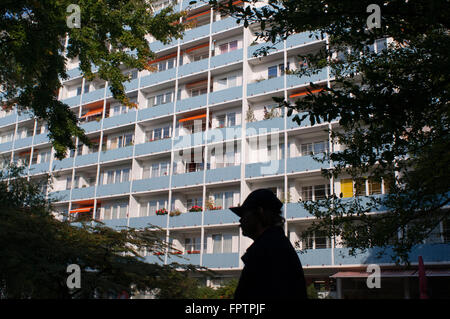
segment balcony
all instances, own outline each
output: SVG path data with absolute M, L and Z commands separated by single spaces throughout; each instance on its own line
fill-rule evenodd
M 288 49 L 297 46 L 316 41 L 320 41 L 322 40 L 319 32 L 311 32 L 307 31 L 309 32 L 304 32 L 296 34 L 289 36 L 286 40 L 286 46 Z M 320 39 L 316 39 L 316 36 L 320 37 L 318 38 Z
M 12 143 L 14 142 L 10 141 L 9 142 L 1 143 L 0 146 L 0 152 L 6 152 L 12 150 Z
M 180 255 L 177 255 L 169 254 L 169 256 L 168 263 L 175 262 L 181 264 L 187 264 L 200 265 L 200 254 L 185 254 L 179 257 L 176 257 Z
M 181 187 L 186 186 L 199 185 L 203 183 L 203 170 L 202 170 L 194 172 L 190 172 L 182 174 L 173 175 L 172 178 L 172 187 Z
M 174 38 L 172 38 L 170 42 L 166 44 L 165 44 L 160 41 L 156 41 L 149 43 L 150 49 L 151 51 L 156 52 L 157 52 L 168 49 L 177 45 L 178 43 L 178 39 Z
M 70 190 L 62 190 L 60 191 L 56 191 L 49 193 L 49 199 L 52 199 L 56 201 L 69 201 L 70 199 Z
M 36 174 L 45 173 L 49 171 L 50 162 L 43 162 L 45 163 L 40 163 L 31 165 L 29 169 L 28 168 L 28 173 L 32 175 Z
M 226 89 L 218 91 L 212 92 L 210 94 L 209 104 L 216 104 L 230 101 L 243 98 L 242 97 L 242 86 L 235 86 L 237 87 L 233 87 Z
M 301 203 L 287 203 L 286 206 L 286 217 L 287 219 L 300 218 L 315 218 L 313 215 L 309 214 L 309 212 L 305 209 Z
M 97 196 L 101 196 L 118 195 L 128 194 L 130 191 L 130 182 L 122 182 L 124 183 L 107 184 L 103 185 L 99 185 L 97 191 Z
M 86 122 L 80 125 L 80 127 L 84 129 L 86 133 L 90 133 L 95 131 L 99 131 L 101 128 L 101 121 L 99 121 L 93 120 L 95 121 Z
M 157 84 L 171 80 L 175 79 L 176 73 L 176 68 L 172 68 L 167 70 L 159 72 L 155 72 L 143 77 L 141 77 L 140 84 L 140 88 L 142 88 Z
M 62 103 L 66 104 L 70 107 L 71 107 L 75 106 L 80 105 L 81 99 L 81 95 L 79 95 L 71 97 L 61 100 Z
M 127 218 L 122 218 L 118 219 L 114 219 L 104 220 L 103 221 L 105 224 L 105 226 L 118 230 L 122 229 L 127 226 Z
M 329 168 L 330 164 L 329 161 L 327 161 L 323 163 L 317 161 L 313 159 L 313 157 L 309 155 L 305 155 L 307 156 L 302 156 L 298 157 L 290 158 L 287 159 L 287 173 L 301 172 L 315 170 L 319 170 L 322 168 Z M 316 156 L 319 158 L 322 156 L 320 154 Z
M 168 189 L 169 187 L 169 182 L 170 176 L 158 176 L 160 177 L 155 177 L 147 179 L 135 180 L 133 182 L 132 188 L 132 192 L 142 192 L 155 190 Z
M 17 120 L 18 122 L 28 120 L 34 118 L 34 114 L 32 112 L 28 111 L 22 111 L 20 115 L 19 113 L 18 116 Z
M 17 149 L 23 148 L 26 147 L 30 147 L 32 144 L 33 136 L 30 136 L 28 137 L 16 140 L 14 143 L 14 148 Z
M 294 116 L 297 115 L 298 115 L 300 119 L 301 119 L 304 114 L 309 114 L 306 112 L 304 113 L 296 114 L 292 114 L 292 115 L 287 117 L 287 129 L 294 129 L 302 127 L 306 127 L 311 126 L 311 121 L 310 123 L 309 117 L 304 119 L 301 123 L 301 125 L 300 125 L 295 121 L 293 121 Z
M 194 97 L 192 97 L 177 101 L 176 106 L 176 112 L 178 112 L 192 110 L 199 108 L 203 106 L 206 106 L 207 102 L 207 96 L 206 94 L 202 94 Z
M 232 17 L 229 17 L 212 23 L 212 34 L 218 33 L 221 32 L 234 28 L 242 26 L 244 24 L 238 24 L 236 19 Z
M 235 166 L 231 166 L 207 170 L 206 174 L 206 178 L 205 182 L 208 183 L 220 182 L 227 181 L 236 180 L 240 180 L 241 172 L 241 168 L 240 164 Z
M 204 216 L 204 225 L 215 225 L 224 224 L 239 223 L 239 217 L 230 210 L 228 209 L 223 209 L 221 210 L 211 210 L 205 211 Z
M 172 145 L 172 141 L 171 138 L 164 138 L 166 139 L 157 140 L 141 144 L 137 144 L 135 148 L 135 156 L 145 155 L 163 152 L 167 152 L 171 150 Z
M 273 132 L 280 131 L 284 130 L 284 118 L 282 117 L 276 117 L 271 119 L 247 123 L 246 134 L 246 136 L 251 136 L 256 135 Z
M 290 74 L 286 75 L 287 79 L 287 88 L 291 88 L 295 86 L 305 85 L 310 83 L 313 82 L 323 81 L 327 80 L 327 69 L 326 67 L 322 69 L 316 74 L 314 74 L 310 76 L 299 76 Z
M 208 59 L 204 59 L 197 61 L 193 62 L 179 66 L 178 71 L 178 76 L 181 77 L 205 71 L 208 69 Z
M 219 55 L 212 57 L 211 56 L 210 64 L 210 68 L 214 68 L 227 65 L 232 63 L 241 62 L 243 58 L 243 49 L 239 49 L 237 50 L 236 50 Z
M 266 42 L 254 45 L 250 45 L 248 48 L 248 52 L 247 57 L 249 59 L 254 58 L 257 53 L 257 51 L 265 47 L 272 47 L 266 51 L 269 54 L 274 53 L 284 49 L 284 42 L 282 41 L 275 44 L 271 43 L 266 43 Z
M 93 198 L 95 194 L 95 186 L 90 186 L 92 187 L 78 188 L 72 190 L 72 195 L 71 199 L 74 200 L 84 199 Z
M 15 123 L 17 118 L 17 114 L 15 113 L 14 113 L 7 116 L 0 118 L 0 127 L 7 126 L 5 125 L 10 125 Z
M 140 109 L 138 112 L 138 116 L 137 120 L 140 121 L 153 118 L 165 116 L 172 114 L 174 105 L 173 103 L 165 103 L 167 104 L 156 105 L 158 106 L 149 107 L 144 109 Z
M 182 39 L 181 38 L 181 43 L 184 43 L 189 41 L 198 39 L 203 38 L 209 35 L 210 31 L 210 26 L 211 25 L 207 24 L 196 28 L 191 29 L 185 32 L 185 33 Z
M 251 96 L 268 93 L 268 92 L 272 92 L 284 89 L 284 78 L 285 77 L 282 76 L 278 77 L 265 80 L 263 80 L 259 82 L 251 83 L 247 85 L 247 96 Z
M 83 94 L 82 99 L 82 104 L 86 104 L 91 102 L 104 99 L 105 95 L 105 88 L 103 88 L 87 93 Z
M 42 133 L 44 134 L 39 134 L 34 136 L 33 144 L 36 145 L 47 143 L 49 143 L 50 142 L 47 133 Z
M 139 79 L 138 78 L 130 80 L 130 82 L 124 82 L 125 93 L 126 92 L 130 92 L 138 89 L 139 85 Z
M 202 212 L 187 212 L 181 214 L 177 216 L 171 216 L 169 219 L 169 227 L 184 227 L 201 226 L 202 222 Z
M 103 128 L 106 129 L 128 124 L 133 123 L 135 122 L 136 118 L 136 110 L 129 110 L 127 113 L 111 117 L 106 118 L 102 121 L 104 121 Z
M 73 157 L 69 157 L 62 160 L 56 160 L 56 158 L 53 162 L 53 171 L 58 170 L 70 168 L 72 167 L 74 162 L 74 158 Z
M 210 143 L 215 143 L 228 140 L 240 139 L 242 135 L 242 129 L 241 125 L 237 125 L 235 126 L 234 126 L 219 128 L 210 129 L 207 134 L 207 142 Z
M 149 227 L 152 225 L 165 228 L 166 226 L 167 228 L 167 215 L 155 215 L 153 216 L 137 217 L 133 217 L 129 219 L 129 227 L 138 228 L 142 228 Z
M 245 174 L 246 178 L 261 177 L 267 176 L 270 175 L 274 175 L 283 174 L 284 172 L 284 161 L 283 159 L 281 160 L 275 160 L 267 161 L 267 162 L 247 164 L 245 170 Z
M 301 252 L 297 251 L 299 258 L 303 267 L 314 266 L 326 266 L 324 265 L 330 266 L 332 263 L 332 257 L 331 252 L 332 254 L 331 248 L 326 248 L 322 249 L 310 249 L 304 250 L 304 253 L 299 253 Z
M 66 80 L 65 81 L 76 78 L 76 77 L 80 77 L 82 75 L 81 73 L 81 69 L 77 67 L 78 68 L 74 68 L 66 71 L 67 74 L 69 78 Z
M 203 261 L 202 266 L 204 266 L 210 268 L 235 268 L 239 267 L 239 254 L 237 253 L 224 253 L 220 254 L 203 254 Z
M 133 153 L 133 145 L 128 146 L 115 149 L 104 151 L 101 152 L 100 157 L 100 162 L 105 162 L 114 160 L 127 158 L 132 157 Z
M 80 155 L 75 158 L 75 167 L 85 166 L 86 165 L 97 164 L 98 160 L 98 152 L 97 152 L 89 154 L 81 155 Z

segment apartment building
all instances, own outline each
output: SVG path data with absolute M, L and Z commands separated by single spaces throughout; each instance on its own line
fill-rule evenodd
M 348 256 L 349 248 L 341 246 L 338 238 L 328 238 L 318 232 L 306 240 L 300 240 L 300 235 L 313 220 L 298 200 L 319 200 L 332 193 L 343 193 L 344 197 L 363 196 L 384 196 L 388 180 L 353 181 L 349 178 L 325 179 L 319 170 L 333 164 L 316 162 L 313 158 L 325 152 L 340 150 L 341 146 L 332 143 L 325 130 L 337 128 L 338 122 L 298 126 L 284 111 L 274 107 L 273 96 L 294 100 L 304 95 L 311 82 L 323 86 L 333 85 L 333 78 L 328 69 L 309 77 L 298 77 L 285 71 L 298 69 L 304 62 L 297 55 L 317 51 L 327 45 L 327 38 L 317 37 L 309 32 L 296 34 L 274 45 L 267 56 L 254 56 L 255 52 L 267 44 L 255 42 L 256 25 L 245 28 L 232 17 L 224 16 L 203 3 L 189 6 L 189 0 L 156 2 L 159 10 L 173 2 L 176 10 L 190 9 L 184 20 L 192 26 L 183 37 L 164 44 L 149 37 L 150 46 L 157 56 L 152 62 L 155 71 L 122 70 L 132 78 L 125 86 L 128 97 L 138 105 L 138 109 L 129 109 L 113 99 L 107 82 L 99 79 L 89 82 L 81 77 L 77 59 L 69 62 L 69 76 L 59 93 L 59 98 L 70 106 L 94 146 L 89 148 L 74 140 L 76 147 L 64 160 L 56 160 L 47 135 L 48 127 L 27 113 L 2 112 L 0 120 L 0 151 L 3 158 L 27 165 L 29 178 L 38 180 L 45 173 L 52 174 L 53 188 L 46 190 L 49 197 L 56 199 L 55 210 L 63 219 L 94 218 L 114 227 L 144 227 L 149 223 L 164 228 L 167 238 L 177 250 L 167 252 L 163 257 L 164 262 L 192 263 L 210 268 L 217 272 L 217 277 L 208 279 L 208 284 L 215 286 L 240 275 L 243 264 L 240 258 L 252 242 L 241 234 L 238 219 L 228 208 L 239 205 L 251 191 L 261 187 L 270 188 L 284 202 L 285 232 L 298 250 L 308 283 L 314 283 L 324 296 L 331 292 L 334 297 L 354 297 L 364 290 L 367 264 L 377 264 L 390 273 L 388 295 L 414 297 L 417 275 L 401 272 L 388 257 L 375 259 L 376 249 L 354 257 Z M 422 256 L 433 277 L 448 282 L 450 255 L 448 223 L 443 223 L 432 238 L 413 251 L 411 259 L 414 266 L 417 256 Z M 386 38 L 374 43 L 373 50 L 381 50 L 386 44 Z M 146 254 L 147 262 L 161 262 L 156 255 Z

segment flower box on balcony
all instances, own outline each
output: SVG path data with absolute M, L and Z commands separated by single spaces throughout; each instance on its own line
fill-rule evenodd
M 200 251 L 198 250 L 191 250 L 186 252 L 189 254 L 200 254 Z
M 181 213 L 181 211 L 177 209 L 173 211 L 171 211 L 169 215 L 172 217 L 175 216 L 179 216 Z
M 175 252 L 171 252 L 171 254 L 176 255 L 182 254 L 182 252 L 180 251 L 173 251 Z
M 202 211 L 202 207 L 196 205 L 192 206 L 189 210 L 189 212 L 200 212 Z
M 156 211 L 156 215 L 164 215 L 168 214 L 168 212 L 165 208 L 161 208 L 163 209 L 160 209 Z
M 164 253 L 162 252 L 157 252 L 153 253 L 153 255 L 164 255 Z

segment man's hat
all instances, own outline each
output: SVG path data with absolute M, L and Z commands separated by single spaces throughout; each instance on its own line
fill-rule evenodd
M 276 213 L 282 208 L 283 204 L 275 195 L 270 189 L 257 189 L 249 194 L 241 206 L 235 207 L 230 208 L 230 210 L 240 217 L 241 217 L 243 213 L 247 210 L 256 208 L 258 206 L 266 208 L 273 209 Z

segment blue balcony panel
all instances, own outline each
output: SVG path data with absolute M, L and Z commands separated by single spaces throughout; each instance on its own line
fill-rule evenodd
M 239 223 L 239 217 L 230 210 L 228 209 L 224 209 L 220 210 L 209 210 L 204 212 L 204 225 L 217 225 L 222 224 Z
M 74 163 L 74 159 L 73 157 L 69 157 L 62 160 L 60 160 L 54 159 L 53 164 L 52 162 L 53 170 L 53 171 L 57 170 L 70 168 L 72 167 Z
M 284 128 L 284 118 L 282 117 L 278 117 L 274 118 L 260 121 L 252 122 L 247 123 L 246 132 L 246 136 L 250 136 L 262 134 L 271 133 L 279 131 L 282 131 Z
M 292 115 L 287 117 L 287 129 L 293 129 L 301 127 L 306 127 L 311 126 L 311 121 L 310 123 L 309 117 L 304 119 L 301 123 L 300 125 L 295 121 L 292 119 L 296 116 L 294 115 L 298 115 L 300 120 L 304 114 L 308 114 L 306 112 L 304 113 L 296 114 L 292 114 Z
M 331 248 L 326 248 L 322 249 L 309 249 L 304 251 L 304 253 L 299 253 L 301 252 L 297 251 L 299 258 L 303 267 L 308 266 L 314 266 L 331 265 L 332 263 Z
M 247 56 L 249 60 L 250 59 L 256 57 L 261 56 L 260 52 L 262 52 L 258 50 L 260 50 L 267 47 L 267 53 L 269 54 L 277 52 L 284 49 L 284 42 L 282 41 L 274 44 L 274 43 L 270 42 L 266 42 L 254 45 L 249 46 L 248 48 L 248 52 Z
M 178 187 L 195 185 L 199 185 L 203 183 L 203 171 L 198 171 L 196 172 L 192 172 L 181 174 L 173 175 L 172 178 L 172 187 Z
M 418 256 L 422 256 L 424 263 L 429 263 L 444 262 L 448 263 L 450 260 L 450 243 L 445 244 L 441 243 L 439 244 L 426 244 L 418 245 L 414 246 L 409 256 L 411 262 L 418 262 Z
M 221 103 L 238 99 L 242 99 L 242 86 L 238 86 L 234 87 L 210 93 L 209 105 L 210 104 L 214 104 Z
M 185 254 L 181 255 L 173 254 L 169 254 L 168 257 L 167 262 L 168 264 L 172 263 L 185 264 L 200 265 L 200 254 Z
M 251 83 L 247 85 L 247 96 L 251 96 L 280 90 L 284 88 L 284 77 L 280 76 L 282 77 L 273 78 L 265 80 L 258 82 Z
M 176 112 L 185 111 L 196 109 L 203 106 L 206 106 L 207 100 L 207 96 L 208 95 L 205 94 L 201 95 L 177 101 L 176 106 Z
M 107 118 L 104 119 L 103 129 L 111 128 L 116 126 L 125 125 L 127 124 L 134 123 L 136 119 L 136 112 L 135 110 L 131 110 L 125 114 L 123 114 Z
M 163 50 L 168 49 L 177 45 L 178 44 L 178 40 L 176 38 L 172 38 L 170 42 L 166 44 L 165 44 L 160 41 L 156 41 L 149 43 L 150 49 L 154 52 L 162 51 Z
M 212 28 L 212 34 L 213 34 L 224 31 L 234 28 L 239 27 L 244 24 L 240 23 L 240 24 L 237 23 L 237 19 L 232 17 L 228 17 L 228 18 L 214 22 L 213 21 Z
M 50 162 L 43 162 L 45 163 L 40 163 L 31 165 L 29 169 L 29 174 L 34 174 L 45 173 L 49 171 Z
M 208 69 L 208 59 L 205 59 L 201 60 L 182 65 L 178 69 L 178 75 L 179 77 L 186 76 L 191 74 L 200 72 L 204 71 Z
M 74 200 L 84 199 L 93 198 L 95 195 L 95 186 L 93 186 L 91 187 L 80 188 L 74 189 L 72 191 L 72 195 L 71 199 Z
M 94 153 L 77 156 L 75 159 L 75 165 L 76 167 L 94 164 L 96 164 L 98 160 L 98 152 Z
M 291 88 L 295 86 L 306 85 L 312 82 L 324 81 L 327 80 L 327 70 L 328 69 L 324 68 L 317 73 L 310 76 L 301 76 L 288 74 L 287 77 L 287 88 Z
M 138 112 L 138 121 L 142 121 L 148 119 L 169 115 L 173 113 L 173 103 L 168 103 L 166 104 L 162 104 L 157 106 L 149 107 L 144 109 L 140 109 Z
M 102 196 L 117 195 L 128 194 L 130 191 L 130 182 L 124 182 L 122 183 L 99 185 L 97 191 L 97 196 Z
M 45 133 L 41 134 L 35 135 L 33 143 L 36 145 L 40 144 L 49 143 L 50 141 L 47 133 Z
M 118 219 L 114 219 L 102 220 L 103 223 L 105 223 L 105 226 L 118 230 L 125 229 L 123 228 L 127 227 L 127 218 L 120 218 Z
M 129 82 L 124 82 L 125 92 L 130 92 L 138 89 L 139 85 L 139 79 L 137 78 L 135 79 L 134 79 Z
M 33 112 L 27 111 L 21 111 L 21 114 L 18 114 L 18 118 L 17 119 L 19 122 L 22 121 L 28 120 L 34 117 L 34 116 Z
M 180 136 L 175 137 L 174 140 L 173 148 L 176 149 L 188 148 L 188 147 L 200 145 L 204 143 L 206 139 L 205 132 L 196 132 L 196 133 Z
M 164 82 L 174 79 L 175 79 L 176 74 L 176 70 L 177 69 L 174 68 L 159 72 L 155 72 L 143 77 L 141 77 L 140 82 L 140 88 L 146 87 Z
M 134 180 L 132 186 L 132 192 L 139 192 L 150 191 L 154 190 L 167 189 L 169 186 L 169 176 L 158 176 L 160 177 L 155 177 L 147 179 L 138 180 Z
M 240 164 L 235 166 L 231 166 L 207 170 L 206 174 L 206 178 L 205 182 L 207 183 L 218 182 L 228 181 L 233 180 L 240 179 L 241 172 L 241 168 Z
M 0 145 L 0 152 L 4 152 L 12 150 L 12 141 L 8 142 L 2 143 Z
M 202 220 L 202 213 L 200 212 L 187 212 L 181 214 L 177 216 L 171 216 L 169 219 L 169 227 L 186 227 L 197 226 L 201 226 Z
M 70 107 L 79 105 L 81 100 L 81 95 L 77 95 L 79 96 L 74 96 L 69 98 L 63 99 L 61 102 L 68 105 Z
M 69 201 L 70 199 L 70 190 L 63 190 L 59 191 L 49 192 L 49 199 L 51 199 L 57 201 Z
M 284 173 L 284 160 L 273 160 L 271 161 L 267 161 L 267 162 L 247 164 L 246 167 L 245 172 L 246 178 L 275 175 L 282 174 Z
M 229 64 L 238 62 L 242 61 L 243 57 L 243 49 L 239 49 L 233 51 L 215 56 L 210 58 L 210 68 L 214 68 L 222 66 Z
M 81 73 L 81 69 L 77 67 L 78 68 L 74 68 L 66 71 L 67 74 L 69 78 L 68 80 L 71 79 L 78 77 L 82 75 Z
M 239 267 L 239 254 L 237 253 L 224 253 L 220 254 L 203 254 L 203 266 L 210 268 L 235 268 Z
M 181 10 L 183 11 L 189 8 L 191 10 L 195 9 L 197 8 L 208 4 L 208 1 L 204 0 L 198 0 L 196 3 L 190 4 L 191 0 L 184 0 L 182 1 Z
M 186 31 L 182 39 L 181 38 L 181 43 L 184 43 L 193 40 L 205 37 L 209 35 L 210 30 L 210 26 L 208 23 L 207 25 L 203 25 Z
M 314 216 L 310 214 L 309 213 L 303 206 L 301 203 L 287 203 L 286 206 L 286 218 L 290 219 L 291 218 L 314 218 Z
M 159 257 L 155 255 L 149 255 L 144 257 L 146 263 L 162 265 L 164 264 L 164 256 L 158 256 L 162 258 L 161 259 L 157 258 Z
M 100 162 L 104 162 L 109 161 L 126 158 L 131 157 L 133 154 L 133 145 L 129 145 L 131 146 L 128 146 L 111 150 L 106 150 L 108 151 L 101 152 L 100 158 Z
M 392 263 L 392 260 L 390 256 L 392 252 L 389 248 L 386 251 L 380 258 L 377 258 L 377 253 L 381 252 L 380 248 L 374 247 L 376 248 L 369 249 L 365 252 L 357 251 L 356 257 L 349 255 L 350 248 L 335 248 L 334 255 L 334 261 L 335 265 L 352 265 L 369 264 L 378 263 L 376 264 L 385 263 Z
M 86 104 L 91 102 L 103 99 L 105 95 L 105 88 L 104 88 L 83 94 L 82 100 L 82 104 Z
M 234 126 L 221 128 L 217 128 L 209 130 L 207 136 L 207 142 L 210 143 L 214 143 L 223 141 L 228 140 L 232 140 L 241 138 L 242 134 L 242 128 L 239 124 L 238 126 Z
M 140 229 L 147 227 L 149 227 L 156 226 L 165 228 L 167 225 L 167 215 L 152 215 L 154 216 L 134 217 L 130 218 L 129 221 L 129 227 Z
M 307 31 L 309 32 L 305 32 L 294 34 L 290 36 L 286 39 L 286 47 L 289 48 L 301 45 L 315 41 L 322 40 L 320 33 L 316 32 L 311 32 Z
M 17 118 L 17 114 L 13 113 L 15 114 L 11 114 L 5 117 L 0 118 L 0 127 L 7 126 L 5 125 L 10 125 L 15 123 Z
M 17 149 L 26 147 L 30 147 L 32 144 L 33 137 L 31 136 L 29 137 L 28 137 L 16 140 L 14 144 L 14 148 Z
M 170 151 L 172 143 L 170 138 L 167 138 L 163 139 L 135 145 L 135 156 L 145 155 L 150 154 Z
M 305 155 L 307 156 L 302 156 L 298 157 L 290 158 L 287 159 L 287 173 L 301 172 L 306 171 L 314 170 L 318 170 L 322 168 L 329 168 L 329 162 L 327 161 L 322 163 L 313 159 L 313 157 L 309 155 Z M 317 155 L 318 158 L 320 158 L 320 155 Z
M 80 125 L 80 127 L 84 129 L 86 133 L 88 133 L 101 130 L 101 121 L 97 121 L 96 120 L 88 122 L 87 122 Z

